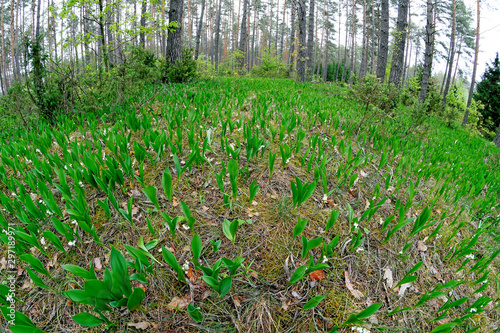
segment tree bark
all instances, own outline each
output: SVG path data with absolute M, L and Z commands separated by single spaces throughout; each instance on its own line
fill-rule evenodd
M 315 0 L 310 0 L 309 17 L 308 27 L 307 44 L 307 56 L 306 54 L 307 60 L 306 64 L 307 70 L 307 76 L 311 76 L 313 69 L 313 58 L 314 36 L 314 20 L 315 22 L 314 12 Z
M 219 50 L 220 30 L 220 24 L 221 8 L 221 4 L 222 0 L 218 0 L 218 7 L 216 20 L 215 25 L 215 36 L 214 51 L 213 49 L 214 55 L 214 59 L 216 73 L 218 71 L 219 59 Z
M 240 36 L 239 49 L 242 54 L 241 58 L 239 60 L 239 66 L 240 70 L 242 70 L 244 66 L 244 61 L 246 53 L 247 35 L 247 24 L 248 4 L 248 0 L 243 0 L 243 13 L 240 32 Z
M 381 20 L 379 40 L 379 46 L 377 54 L 377 63 L 376 76 L 384 83 L 387 64 L 388 51 L 389 39 L 389 0 L 381 0 Z
M 306 8 L 304 0 L 298 0 L 298 10 L 299 32 L 298 54 L 297 65 L 297 73 L 299 82 L 305 82 L 305 74 L 306 58 L 307 56 L 305 48 L 306 48 Z
M 434 6 L 432 2 L 434 0 L 427 0 L 427 13 L 426 32 L 425 45 L 424 62 L 422 80 L 421 85 L 421 89 L 418 100 L 419 104 L 423 104 L 425 102 L 427 94 L 429 78 L 430 78 L 432 67 L 433 44 L 434 36 L 434 31 L 433 14 Z
M 479 50 L 480 27 L 480 0 L 477 0 L 477 24 L 476 33 L 475 52 L 473 69 L 470 88 L 469 87 L 469 92 L 467 104 L 467 107 L 462 124 L 463 126 L 467 125 L 469 113 L 469 108 L 471 104 L 473 95 L 476 75 L 477 66 Z M 498 136 L 498 131 L 497 133 L 496 139 Z
M 2 74 L 3 79 L 2 82 L 2 86 L 4 93 L 4 95 L 7 91 L 8 84 L 7 83 L 7 78 L 5 74 L 6 72 L 6 64 L 7 64 L 5 56 L 5 50 L 4 29 L 4 6 L 1 6 L 1 35 L 1 52 L 2 60 L 1 58 L 2 66 Z
M 147 0 L 142 0 L 141 5 L 141 9 L 140 28 L 140 44 L 142 48 L 145 48 L 145 39 L 146 17 L 145 17 L 147 9 Z
M 407 32 L 406 31 L 407 27 L 408 9 L 409 0 L 399 0 L 398 7 L 398 16 L 395 41 L 390 74 L 389 78 L 389 82 L 394 84 L 398 87 L 402 86 L 401 85 L 401 81 L 402 75 L 404 68 L 404 59 L 406 39 Z
M 443 102 L 444 106 L 448 102 L 446 98 L 449 91 L 451 80 L 451 75 L 453 67 L 454 61 L 455 50 L 456 28 L 456 0 L 452 0 L 452 27 L 450 51 L 450 68 L 448 74 L 444 91 Z
M 362 46 L 362 59 L 360 69 L 360 75 L 359 73 L 360 78 L 362 78 L 366 75 L 367 67 L 367 60 L 368 52 L 367 48 L 368 46 L 367 39 L 367 35 L 366 14 L 366 0 L 363 0 L 363 34 L 362 39 L 363 37 Z
M 289 62 L 289 70 L 290 74 L 292 74 L 294 69 L 293 63 L 293 59 L 295 51 L 296 32 L 295 27 L 296 29 L 296 18 L 297 0 L 292 0 L 291 19 L 291 28 L 290 41 Z
M 196 39 L 195 50 L 195 59 L 198 59 L 199 55 L 200 44 L 202 28 L 204 11 L 205 11 L 205 0 L 202 0 L 201 14 L 200 15 L 198 23 Z M 216 41 L 216 46 L 218 46 L 218 32 L 216 32 L 216 37 L 215 35 Z M 219 20 L 219 17 L 220 13 L 219 12 L 217 17 Z M 216 25 L 218 24 L 216 21 Z M 214 53 L 215 55 L 215 50 Z
M 171 64 L 175 64 L 181 58 L 182 50 L 182 28 L 183 6 L 183 0 L 170 0 L 169 20 L 169 24 L 173 22 L 178 22 L 178 27 L 173 29 L 168 32 L 167 43 L 167 47 L 166 58 Z

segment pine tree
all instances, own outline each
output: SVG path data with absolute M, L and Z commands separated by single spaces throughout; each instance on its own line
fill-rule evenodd
M 485 119 L 491 118 L 494 125 L 489 129 L 492 130 L 500 126 L 500 62 L 498 52 L 491 65 L 488 65 L 487 68 L 482 76 L 482 80 L 477 84 L 476 91 L 474 95 L 474 99 L 481 102 L 484 106 L 484 109 L 480 111 Z M 494 141 L 497 146 L 500 146 L 500 132 L 498 130 Z

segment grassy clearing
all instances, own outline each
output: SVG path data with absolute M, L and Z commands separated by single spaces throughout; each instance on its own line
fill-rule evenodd
M 0 178 L 4 258 L 11 254 L 15 256 L 17 310 L 32 319 L 28 322 L 19 318 L 17 322 L 49 332 L 81 331 L 100 332 L 105 326 L 118 332 L 153 331 L 195 331 L 308 332 L 351 331 L 352 327 L 363 327 L 371 331 L 455 332 L 496 331 L 498 324 L 498 242 L 499 150 L 482 140 L 432 122 L 415 127 L 406 113 L 364 121 L 357 136 L 364 107 L 349 99 L 348 89 L 332 85 L 299 84 L 286 80 L 240 80 L 203 81 L 145 92 L 143 99 L 132 99 L 119 109 L 101 111 L 78 118 L 62 119 L 58 128 L 41 127 L 35 132 L 4 133 L 1 146 Z M 316 296 L 325 296 L 317 306 L 303 311 L 305 304 Z M 291 195 L 298 181 L 311 188 Z M 360 311 L 381 306 L 373 315 L 364 317 Z M 3 261 L 2 276 L 9 277 L 9 262 Z M 96 327 L 75 329 L 75 321 Z M 86 272 L 70 267 L 66 264 L 79 265 Z M 9 305 L 2 292 L 1 304 Z

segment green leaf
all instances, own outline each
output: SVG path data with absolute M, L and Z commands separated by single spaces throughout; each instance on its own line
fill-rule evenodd
M 295 283 L 303 278 L 308 268 L 308 265 L 305 265 L 298 267 L 294 272 L 288 283 L 288 284 L 292 284 Z
M 143 189 L 143 191 L 146 196 L 155 206 L 158 211 L 159 209 L 159 204 L 157 196 L 157 191 L 155 187 L 151 185 L 148 185 L 147 187 Z
M 166 168 L 163 174 L 162 179 L 162 186 L 165 194 L 170 201 L 172 201 L 173 195 L 172 181 L 172 177 L 169 169 L 167 168 Z
M 222 226 L 224 235 L 233 243 L 235 242 L 235 237 L 237 228 L 239 224 L 238 220 L 233 220 L 231 223 L 229 220 L 225 219 Z
M 303 232 L 307 224 L 308 220 L 309 219 L 301 219 L 301 218 L 299 215 L 298 221 L 293 230 L 292 238 L 294 239 L 300 234 Z
M 326 296 L 316 296 L 311 299 L 304 305 L 303 310 L 308 310 L 313 308 L 317 306 L 325 297 Z
M 359 319 L 363 319 L 369 317 L 379 310 L 379 309 L 382 305 L 382 303 L 375 303 L 370 306 L 356 315 L 357 318 Z
M 143 289 L 141 288 L 134 288 L 134 289 L 132 293 L 129 297 L 127 303 L 127 307 L 130 311 L 137 310 L 141 307 L 142 301 L 143 301 L 145 297 L 145 293 Z
M 30 264 L 33 269 L 39 273 L 51 278 L 51 276 L 47 270 L 45 268 L 39 259 L 35 258 L 33 255 L 29 254 L 25 254 L 20 256 L 20 259 Z
M 229 293 L 232 283 L 232 278 L 230 277 L 226 277 L 219 282 L 219 292 L 220 296 L 224 296 L 228 293 Z
M 82 312 L 72 317 L 73 320 L 77 323 L 83 326 L 90 327 L 92 327 L 100 325 L 104 323 L 105 323 L 105 321 L 91 314 L 84 312 Z
M 111 251 L 110 260 L 111 269 L 113 278 L 113 282 L 118 284 L 118 286 L 122 292 L 128 298 L 132 292 L 130 281 L 128 273 L 128 266 L 126 261 L 122 254 L 117 250 L 113 247 Z
M 194 260 L 197 261 L 199 260 L 202 250 L 202 242 L 200 237 L 198 233 L 195 233 L 195 234 L 192 239 L 191 246 L 193 254 Z
M 189 304 L 188 307 L 188 312 L 191 318 L 195 321 L 199 323 L 200 323 L 203 321 L 203 317 L 200 312 L 198 308 L 195 307 L 191 304 Z
M 27 271 L 29 276 L 34 283 L 38 286 L 45 289 L 50 289 L 44 282 L 44 281 L 37 276 L 30 268 L 26 267 L 26 271 Z
M 43 232 L 44 237 L 50 240 L 53 245 L 59 250 L 64 253 L 66 253 L 66 251 L 63 246 L 58 237 L 52 232 L 48 230 Z
M 68 264 L 64 264 L 66 265 L 61 265 L 62 268 L 71 273 L 77 276 L 81 277 L 85 279 L 89 279 L 91 278 L 89 273 L 90 272 L 76 265 Z
M 326 232 L 334 226 L 339 216 L 340 212 L 340 210 L 332 210 L 331 216 L 327 222 L 326 227 Z
M 183 282 L 187 283 L 185 278 L 184 273 L 180 265 L 178 264 L 177 260 L 173 254 L 167 249 L 162 245 L 162 254 L 164 258 L 167 263 L 178 275 L 178 279 Z

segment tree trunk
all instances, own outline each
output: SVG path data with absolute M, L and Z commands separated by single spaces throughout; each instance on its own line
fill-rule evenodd
M 218 0 L 218 7 L 216 20 L 215 25 L 215 36 L 214 51 L 213 49 L 214 55 L 215 71 L 217 72 L 218 71 L 219 59 L 219 50 L 220 30 L 220 24 L 221 8 L 221 4 L 222 0 Z
M 297 73 L 299 82 L 305 82 L 305 75 L 306 57 L 307 57 L 305 49 L 306 45 L 306 8 L 304 0 L 298 0 L 298 10 L 299 32 L 298 50 L 297 69 Z
M 290 41 L 289 62 L 289 71 L 292 75 L 294 67 L 293 64 L 293 59 L 295 51 L 296 32 L 295 27 L 296 29 L 296 18 L 295 20 L 296 14 L 297 4 L 296 0 L 292 0 L 291 21 L 290 20 L 291 28 Z
M 404 86 L 406 75 L 406 67 L 408 63 L 408 59 L 410 52 L 410 46 L 409 48 L 410 42 L 411 20 L 411 1 L 409 0 L 408 3 L 408 23 L 406 47 L 406 55 L 405 55 L 402 78 L 401 82 Z
M 201 38 L 202 26 L 203 22 L 203 18 L 205 7 L 205 0 L 202 0 L 201 14 L 200 15 L 198 23 L 196 39 L 195 50 L 195 59 L 198 59 L 199 55 L 200 42 Z M 218 32 L 216 32 L 216 37 L 215 35 L 216 41 L 216 48 L 218 45 Z M 218 13 L 217 19 L 219 19 L 219 17 L 220 13 Z M 216 22 L 216 27 L 218 24 L 218 22 Z M 214 49 L 214 53 L 215 55 L 215 51 Z M 220 3 L 221 0 L 219 0 Z M 217 59 L 218 61 L 218 56 Z
M 455 79 L 457 71 L 460 58 L 461 52 L 462 42 L 462 38 L 461 38 L 459 43 L 459 47 L 458 52 L 457 59 L 453 76 L 452 83 L 451 82 L 452 86 L 455 82 Z
M 396 40 L 394 46 L 391 69 L 390 71 L 389 82 L 394 84 L 399 87 L 401 86 L 402 73 L 404 69 L 404 59 L 406 39 L 407 32 L 406 31 L 407 27 L 408 9 L 409 0 L 399 0 L 398 9 L 398 17 L 396 30 L 395 34 L 396 36 Z
M 141 12 L 140 25 L 140 44 L 142 48 L 145 48 L 145 38 L 146 18 L 147 4 L 147 0 L 142 0 L 141 4 L 142 4 Z
M 377 58 L 377 63 L 376 76 L 384 83 L 387 64 L 388 53 L 389 37 L 389 0 L 381 0 L 381 19 L 379 40 L 379 44 Z
M 348 0 L 346 0 L 346 27 L 345 44 L 344 51 L 343 64 L 341 81 L 345 82 L 345 74 L 347 62 L 348 50 L 348 38 L 350 29 L 349 20 L 349 5 Z
M 421 89 L 418 100 L 419 104 L 423 104 L 425 102 L 427 94 L 429 78 L 430 78 L 432 67 L 433 44 L 434 36 L 434 31 L 433 14 L 434 6 L 432 2 L 434 0 L 427 0 L 427 13 L 426 32 L 425 45 L 424 62 L 422 80 L 421 85 Z
M 258 0 L 255 0 L 254 5 L 254 12 L 253 29 L 251 47 L 251 54 L 252 52 L 251 59 L 249 69 L 250 70 L 253 68 L 255 55 L 255 45 L 256 33 L 257 19 L 258 5 Z
M 1 55 L 2 59 L 1 60 L 2 64 L 2 68 L 1 70 L 3 75 L 2 86 L 5 95 L 5 92 L 6 94 L 8 88 L 6 73 L 6 64 L 7 64 L 5 56 L 5 50 L 4 29 L 4 6 L 1 6 L 1 35 Z
M 177 22 L 179 27 L 172 29 L 172 32 L 168 31 L 167 46 L 167 54 L 166 58 L 171 64 L 175 64 L 181 58 L 182 48 L 182 28 L 183 6 L 183 0 L 170 0 L 169 23 Z
M 307 61 L 306 65 L 307 67 L 307 76 L 308 76 L 312 75 L 313 67 L 313 57 L 314 35 L 314 20 L 315 22 L 314 13 L 315 0 L 310 0 L 309 17 L 308 27 L 307 44 Z
M 239 60 L 239 66 L 240 70 L 242 70 L 244 66 L 244 61 L 246 53 L 247 35 L 247 22 L 248 4 L 248 0 L 243 0 L 243 15 L 241 24 L 240 35 L 239 49 L 242 54 L 240 59 Z
M 362 46 L 362 59 L 360 69 L 360 78 L 362 78 L 366 75 L 367 67 L 367 60 L 368 52 L 367 47 L 368 49 L 367 36 L 366 15 L 366 0 L 363 0 L 363 34 L 362 39 L 363 37 Z
M 327 80 L 328 58 L 328 50 L 329 32 L 329 28 L 330 22 L 328 21 L 326 21 L 326 39 L 324 49 L 323 61 L 322 70 L 322 79 L 325 83 Z
M 352 3 L 352 30 L 351 28 L 352 41 L 351 56 L 349 69 L 348 76 L 348 81 L 349 85 L 352 85 L 354 79 L 353 74 L 355 73 L 356 61 L 356 53 L 357 55 L 356 48 L 356 0 L 353 0 Z
M 338 7 L 339 18 L 338 21 L 338 39 L 337 46 L 338 44 L 337 51 L 337 65 L 335 78 L 335 82 L 339 81 L 338 80 L 340 63 L 340 53 L 341 33 L 341 24 L 340 26 L 341 18 L 341 1 L 343 0 L 339 0 Z
M 371 1 L 372 9 L 372 29 L 371 36 L 372 40 L 371 57 L 371 66 L 370 73 L 373 75 L 375 73 L 376 67 L 376 60 L 375 53 L 377 42 L 376 26 L 375 21 L 375 7 L 374 0 Z
M 444 91 L 443 102 L 445 106 L 447 102 L 446 98 L 450 87 L 451 79 L 451 75 L 453 67 L 455 51 L 456 28 L 456 0 L 452 0 L 452 17 L 453 17 L 451 38 L 450 53 L 450 68 L 448 74 Z
M 479 50 L 480 27 L 480 0 L 477 0 L 477 24 L 476 33 L 475 52 L 473 70 L 472 75 L 467 104 L 467 108 L 464 117 L 462 125 L 465 126 L 467 125 L 469 112 L 469 108 L 472 101 L 472 97 L 473 95 L 475 82 L 477 66 Z M 497 134 L 496 139 L 498 136 L 498 131 Z
M 11 62 L 13 79 L 10 81 L 13 82 L 17 79 L 16 73 L 17 73 L 15 66 L 15 56 L 16 58 L 15 51 L 15 46 L 16 48 L 15 41 L 15 32 L 14 17 L 15 19 L 14 10 L 14 0 L 11 0 L 11 8 L 10 15 L 11 13 L 10 22 L 10 35 L 11 55 Z
M 280 51 L 280 55 L 281 55 L 283 61 L 285 62 L 284 51 L 284 34 L 285 36 L 284 30 L 286 22 L 285 20 L 286 16 L 286 8 L 287 0 L 284 1 L 283 12 L 283 17 L 281 29 Z

